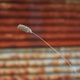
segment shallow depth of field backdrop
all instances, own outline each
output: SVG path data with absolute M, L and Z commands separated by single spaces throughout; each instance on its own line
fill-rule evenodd
M 58 55 L 50 49 L 47 45 L 34 35 L 32 34 L 27 34 L 17 29 L 17 27 L 19 24 L 23 24 L 30 27 L 32 30 L 34 32 L 40 36 L 45 40 L 52 46 L 62 54 L 69 62 L 69 63 L 73 65 L 75 70 L 77 70 L 80 75 L 80 0 L 0 0 L 0 80 L 52 80 L 69 80 L 73 79 L 76 80 L 80 79 L 75 73 L 72 68 L 70 68 L 66 62 Z

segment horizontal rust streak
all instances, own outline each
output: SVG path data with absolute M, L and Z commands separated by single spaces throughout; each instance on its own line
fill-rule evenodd
M 42 46 L 47 47 L 47 45 L 41 41 L 35 41 L 37 42 L 33 41 L 1 41 L 0 46 L 0 48 L 7 47 L 37 47 L 37 46 L 41 47 Z M 75 46 L 75 45 L 79 46 L 80 44 L 80 40 L 68 40 L 56 41 L 58 40 L 54 41 L 48 41 L 46 40 L 50 45 L 55 46 Z
M 43 39 L 48 40 L 65 40 L 63 39 L 67 40 L 71 40 L 75 39 L 79 40 L 80 38 L 80 33 L 63 33 L 65 34 L 61 33 L 39 33 L 37 34 L 43 38 Z M 26 41 L 31 39 L 32 40 L 39 40 L 37 37 L 32 34 L 20 33 L 3 33 L 1 34 L 0 35 L 0 40 L 26 40 Z
M 9 75 L 22 74 L 35 74 L 46 73 L 50 73 L 63 72 L 73 72 L 73 70 L 69 67 L 63 67 L 65 68 L 61 67 L 62 68 L 58 67 L 47 68 L 45 67 L 32 67 L 28 68 L 12 68 L 0 69 L 0 75 Z M 78 67 L 77 70 L 79 72 L 80 72 Z
M 26 4 L 28 5 L 24 4 L 13 4 L 5 3 L 1 3 L 0 6 L 0 10 L 39 10 L 37 11 L 41 10 L 39 11 L 50 10 L 55 10 L 59 11 L 57 10 L 63 11 L 61 10 L 68 11 L 80 11 L 79 6 L 80 8 L 80 5 L 75 5 L 77 6 L 73 5 L 66 5 L 68 4 L 63 5 L 59 4 L 58 5 L 54 4 L 56 5 L 50 4 Z M 22 6 L 24 7 L 21 7 Z
M 58 0 L 60 1 L 52 0 L 42 0 L 44 1 L 38 0 L 39 1 L 35 0 L 16 0 L 18 1 L 14 0 L 0 0 L 0 2 L 13 2 L 20 3 L 18 2 L 30 3 L 34 2 L 35 4 L 35 2 L 42 3 L 66 3 L 66 0 Z
M 79 14 L 80 8 L 79 10 L 80 5 L 76 5 L 76 6 L 73 4 L 55 4 L 53 3 L 58 3 L 60 2 L 49 0 L 51 1 L 46 0 L 42 1 L 38 0 L 39 1 L 34 0 L 34 2 L 33 4 L 31 0 L 23 1 L 20 0 L 16 1 L 17 3 L 15 4 L 15 0 L 14 1 L 12 0 L 13 1 L 7 0 L 9 1 L 5 0 L 5 1 L 0 0 L 1 1 L 0 6 L 1 13 L 0 14 L 2 18 L 1 20 L 0 18 L 0 25 L 16 25 L 21 24 L 42 25 L 63 25 L 61 26 L 66 25 L 73 25 L 75 26 L 80 25 L 80 21 L 79 18 L 80 18 Z M 67 27 L 62 29 L 61 32 L 59 27 L 59 29 L 55 28 L 55 29 L 53 28 L 49 29 L 48 27 L 46 30 L 45 27 L 42 31 L 39 27 L 37 28 L 35 27 L 37 31 L 40 35 L 40 36 L 46 40 L 47 38 L 47 40 L 51 45 L 52 43 L 53 45 L 52 41 L 57 39 L 56 43 L 57 42 L 60 40 L 60 41 L 57 45 L 61 46 L 59 45 L 66 46 L 64 45 L 68 46 L 70 43 L 71 47 L 72 45 L 76 45 L 78 46 L 80 44 L 79 39 L 79 28 L 74 29 L 68 28 Z M 33 36 L 28 35 L 24 35 L 24 33 L 21 34 L 21 31 L 20 31 L 15 28 L 5 29 L 1 28 L 1 33 L 0 37 L 1 36 L 0 40 L 2 42 L 1 44 L 3 47 L 5 43 L 6 44 L 9 46 L 7 47 L 16 47 L 17 44 L 17 47 L 21 47 L 21 45 L 24 47 L 30 47 L 32 45 L 33 48 L 34 44 L 37 48 L 38 44 L 40 46 L 44 46 L 46 45 L 42 43 L 40 44 L 38 39 L 37 39 Z M 50 17 L 53 18 L 58 18 L 56 19 L 21 19 L 24 18 L 31 18 L 29 17 L 34 18 L 40 18 L 38 17 L 43 18 Z M 32 37 L 38 41 L 36 45 L 34 43 L 36 41 L 32 41 L 32 43 L 28 40 L 34 39 Z M 69 3 L 74 3 L 79 4 L 79 1 L 74 1 L 70 0 Z M 63 41 L 69 41 L 69 43 L 67 42 L 65 44 L 62 42 L 62 45 L 61 42 L 60 44 L 61 40 Z M 19 36 L 14 33 L 16 32 L 20 32 L 20 35 Z M 40 34 L 40 32 L 45 33 L 47 32 L 50 34 L 43 34 L 45 35 Z M 67 3 L 66 1 L 60 0 L 61 3 Z M 22 42 L 23 42 L 23 44 L 21 43 L 22 44 L 17 43 L 18 40 Z M 54 38 L 54 39 L 52 38 L 52 34 L 50 33 L 54 33 Z M 50 4 L 41 4 L 42 3 L 46 3 L 44 2 L 48 3 L 52 3 Z M 32 29 L 35 33 L 35 31 L 32 26 Z M 8 34 L 2 34 L 7 32 L 8 32 Z M 30 3 L 28 4 L 24 4 L 24 2 L 26 3 Z M 67 35 L 64 33 L 70 33 Z M 71 41 L 73 38 L 73 44 Z M 42 12 L 37 12 L 38 11 L 44 11 Z M 31 12 L 35 10 L 36 12 Z M 20 14 L 20 11 L 24 11 L 22 12 Z M 58 31 L 59 33 L 60 30 L 60 33 L 60 34 L 57 33 Z M 57 36 L 55 36 L 56 32 L 57 34 Z M 9 45 L 9 43 L 10 39 L 11 41 Z M 34 4 L 34 3 L 38 3 L 39 4 Z M 65 35 L 62 35 L 63 32 Z M 79 42 L 74 42 L 74 41 L 78 41 Z M 28 39 L 27 41 L 26 43 L 26 39 Z M 11 32 L 13 33 L 10 34 L 10 32 Z M 68 35 L 70 34 L 71 32 L 71 35 Z M 8 40 L 6 41 L 4 41 L 4 40 Z M 7 43 L 5 42 L 8 42 L 8 45 Z M 54 42 L 55 47 L 56 46 L 55 44 Z M 50 11 L 52 12 L 47 12 Z M 67 18 L 69 19 L 64 19 Z M 51 43 L 50 41 L 51 38 Z M 19 5 L 18 3 L 19 1 Z M 8 13 L 7 11 L 8 9 Z M 4 20 L 3 18 L 4 16 Z M 73 33 L 74 31 L 74 35 Z M 13 38 L 14 36 L 14 40 Z M 14 43 L 15 41 L 15 45 Z M 21 2 L 23 3 L 20 3 Z M 39 3 L 40 2 L 40 5 Z M 56 12 L 53 12 L 54 11 Z M 62 11 L 64 12 L 61 12 Z M 18 18 L 20 19 L 17 19 Z M 13 31 L 10 31 L 11 30 Z M 45 29 L 45 32 L 44 31 Z M 3 40 L 3 41 L 2 41 L 1 40 Z
M 54 33 L 68 33 L 66 32 L 70 33 L 68 32 L 72 33 L 71 32 L 77 33 L 75 32 L 80 32 L 80 28 L 79 30 L 80 26 L 65 26 L 67 25 L 63 26 L 58 26 L 52 25 L 54 26 L 48 25 L 50 26 L 46 25 L 48 26 L 42 26 L 36 25 L 38 26 L 29 26 L 32 30 L 34 32 L 38 33 L 43 32 L 41 33 L 45 32 L 43 33 L 47 32 L 48 34 L 49 32 Z M 21 32 L 19 33 L 23 32 L 18 29 L 17 30 L 17 26 L 12 26 L 14 25 L 10 26 L 11 25 L 7 26 L 0 26 L 0 32 L 3 32 L 1 33 L 5 32 L 6 34 L 6 32 L 11 33 L 16 33 Z M 76 28 L 75 29 L 75 27 L 76 27 Z
M 0 17 L 3 18 L 13 18 L 11 17 L 16 18 L 24 18 L 22 17 L 27 18 L 73 18 L 80 19 L 80 14 L 79 16 L 80 12 L 68 12 L 64 11 L 60 12 L 58 11 L 52 12 L 54 11 L 47 12 L 33 11 L 29 12 L 23 11 L 0 11 L 0 15 L 2 15 Z
M 0 19 L 0 24 L 10 25 L 14 24 L 18 24 L 16 25 L 21 24 L 37 24 L 35 25 L 44 24 L 50 24 L 48 25 L 53 24 L 59 24 L 72 25 L 80 25 L 80 20 L 66 19 L 61 19 L 63 18 L 59 19 L 15 19 L 11 18 L 13 19 Z
M 29 61 L 23 60 L 18 60 L 16 61 L 0 61 L 0 68 L 10 68 L 17 67 L 15 68 L 22 67 L 23 67 L 23 70 L 25 66 L 25 68 L 28 67 L 37 67 L 50 66 L 61 66 L 59 65 L 64 66 L 65 64 L 65 66 L 69 64 L 63 60 L 61 63 L 59 60 L 52 60 L 51 62 L 47 62 L 46 64 L 45 60 L 39 60 L 37 63 L 37 59 L 35 62 L 35 60 L 31 61 L 27 60 Z M 75 62 L 71 61 L 68 60 L 70 64 L 75 65 L 79 65 L 80 61 L 80 60 L 75 60 Z M 56 59 L 62 58 L 60 56 L 56 56 L 56 58 L 52 57 L 55 59 L 58 58 Z M 63 56 L 66 58 L 69 58 L 71 55 L 69 57 L 65 57 L 66 55 Z M 17 54 L 18 59 L 22 59 L 20 57 L 19 58 Z M 33 58 L 34 60 L 34 56 L 32 56 Z M 14 59 L 16 59 L 15 57 Z M 43 59 L 42 57 L 41 59 Z M 77 54 L 77 56 L 78 56 L 78 55 Z M 80 58 L 80 55 L 79 56 Z M 14 57 L 14 56 L 13 55 L 13 57 Z M 76 56 L 76 58 L 77 58 L 77 57 Z M 5 58 L 4 57 L 4 59 L 5 59 Z M 12 57 L 12 59 L 13 59 L 13 58 Z M 51 58 L 50 57 L 50 59 L 51 59 Z M 11 64 L 11 62 L 12 62 L 12 63 Z
M 50 4 L 54 3 L 57 4 L 55 3 L 64 4 L 71 4 L 69 3 L 74 4 L 79 4 L 80 2 L 79 0 L 75 0 L 77 1 L 73 0 L 68 0 L 70 1 L 64 0 L 58 0 L 60 1 L 52 0 L 43 0 L 45 1 L 37 0 L 39 1 L 35 0 L 16 0 L 18 1 L 14 0 L 0 0 L 0 2 L 15 3 L 50 3 L 48 4 L 52 3 Z
M 27 60 L 25 59 L 41 59 L 39 60 L 44 59 L 61 59 L 61 56 L 57 55 L 58 54 L 52 55 L 54 53 L 48 52 L 50 53 L 43 52 L 45 53 L 36 54 L 34 51 L 33 54 L 25 54 L 27 53 L 23 54 L 17 54 L 13 55 L 9 53 L 9 54 L 6 53 L 0 54 L 0 60 L 4 60 L 2 59 L 7 60 L 12 60 L 17 59 L 18 60 L 23 59 Z M 80 54 L 75 53 L 77 54 L 73 53 L 67 53 L 63 55 L 65 58 L 80 58 Z M 9 56 L 3 56 L 7 54 Z M 7 61 L 2 61 L 5 63 Z M 78 64 L 77 61 L 76 64 Z M 27 65 L 29 64 L 24 64 Z
M 71 79 L 75 79 L 73 78 L 78 79 L 80 79 L 75 75 L 67 74 L 61 75 L 57 74 L 47 75 L 43 75 L 45 74 L 40 75 L 36 74 L 36 75 L 31 76 L 33 75 L 20 75 L 16 76 L 18 75 L 10 76 L 0 76 L 0 79 L 3 80 L 7 79 L 8 80 L 15 80 L 13 79 L 20 80 L 18 79 L 23 80 L 55 80 L 66 79 L 64 80 Z

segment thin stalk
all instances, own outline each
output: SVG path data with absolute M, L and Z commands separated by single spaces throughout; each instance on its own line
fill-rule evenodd
M 38 38 L 44 42 L 54 51 L 65 60 L 74 71 L 77 75 L 79 78 L 80 76 L 76 70 L 74 68 L 68 61 L 65 57 L 54 48 L 50 45 L 42 38 L 33 32 L 31 33 L 33 34 L 38 37 Z

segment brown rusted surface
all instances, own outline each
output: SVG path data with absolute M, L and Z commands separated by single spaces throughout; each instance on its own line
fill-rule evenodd
M 35 62 L 35 61 L 36 60 L 32 61 L 27 60 L 29 61 L 23 60 L 19 61 L 19 60 L 15 61 L 6 61 L 4 64 L 4 61 L 0 61 L 0 68 L 14 67 L 35 67 L 33 68 L 44 66 L 50 66 L 48 65 L 52 66 L 56 65 L 54 66 L 64 65 L 68 65 L 68 63 L 64 61 L 64 60 L 60 62 L 59 60 L 52 60 L 51 62 L 47 62 L 47 63 L 44 61 L 40 60 L 39 62 Z M 77 65 L 79 65 L 80 61 L 79 60 L 75 60 L 75 62 L 71 61 L 68 60 L 70 64 Z M 29 63 L 28 65 L 26 64 Z
M 37 34 L 46 40 L 49 40 L 47 39 L 52 40 L 64 40 L 62 39 L 67 40 L 68 39 L 69 40 L 74 39 L 78 40 L 80 35 L 79 33 L 63 33 L 65 34 L 61 33 L 43 33 L 45 34 L 41 33 L 39 33 Z M 27 34 L 27 35 L 24 33 L 3 33 L 1 34 L 0 35 L 0 40 L 15 40 L 13 41 L 18 40 L 26 40 L 24 39 L 28 40 L 32 39 L 30 40 L 36 40 L 34 39 L 39 40 L 37 37 L 31 34 Z
M 12 47 L 42 47 L 47 45 L 43 43 L 37 38 L 37 37 L 31 34 L 27 34 L 23 32 L 18 29 L 17 30 L 17 25 L 22 24 L 29 26 L 32 30 L 34 32 L 38 34 L 50 44 L 50 45 L 55 46 L 79 46 L 80 44 L 80 37 L 79 39 L 80 33 L 80 28 L 79 30 L 80 22 L 80 15 L 79 17 L 80 11 L 80 4 L 79 6 L 80 1 L 70 0 L 69 1 L 65 0 L 55 1 L 57 0 L 43 0 L 45 1 L 37 0 L 16 0 L 0 0 L 1 3 L 0 4 L 0 23 L 0 46 L 1 48 Z M 32 58 L 34 59 L 33 55 Z M 76 6 L 74 5 L 75 3 L 76 5 Z M 36 41 L 36 45 L 35 43 Z M 17 55 L 16 57 L 18 57 Z M 39 57 L 38 55 L 37 57 Z
M 77 79 L 77 76 L 75 75 L 71 75 L 67 74 L 62 76 L 57 75 L 56 73 L 56 75 L 52 74 L 54 75 L 49 76 L 51 75 L 47 76 L 49 75 L 40 75 L 30 76 L 32 75 L 28 76 L 24 75 L 18 76 L 12 76 L 14 77 L 8 76 L 1 76 L 1 78 L 0 76 L 1 80 L 7 79 L 8 80 L 15 80 L 13 79 L 18 80 L 49 80 L 47 79 L 52 80 L 60 80 L 65 79 L 63 80 L 73 79 Z M 78 79 L 80 79 L 79 77 Z
M 80 27 L 79 29 L 80 23 L 80 1 L 78 0 L 58 0 L 60 1 L 54 0 L 0 0 L 0 48 L 6 48 L 11 47 L 9 48 L 16 47 L 40 47 L 44 46 L 47 47 L 47 45 L 40 40 L 35 36 L 32 34 L 27 34 L 17 29 L 17 25 L 22 24 L 23 24 L 30 27 L 32 30 L 34 32 L 41 36 L 44 39 L 52 46 L 61 46 L 80 46 Z M 62 80 L 75 79 L 79 79 L 73 71 L 73 69 L 68 66 L 67 62 L 62 59 L 61 56 L 58 55 L 49 51 L 50 52 L 46 52 L 48 51 L 41 53 L 41 51 L 36 51 L 39 53 L 37 54 L 36 55 L 35 50 L 31 49 L 32 51 L 32 53 L 19 49 L 14 55 L 15 51 L 16 50 L 10 51 L 12 52 L 1 50 L 0 51 L 0 80 Z M 80 73 L 80 69 L 79 66 L 80 62 L 79 57 L 80 59 L 80 54 L 71 52 L 66 53 L 64 49 L 65 48 L 60 48 L 65 52 L 63 55 L 69 62 L 69 63 L 73 65 L 78 72 Z M 80 49 L 77 49 L 77 50 L 73 48 L 73 50 L 77 51 L 78 50 L 79 51 Z M 70 51 L 68 48 L 67 51 Z M 73 60 L 74 58 L 75 60 L 75 61 Z M 73 74 L 75 75 L 70 75 Z
M 33 31 L 34 32 L 40 33 L 40 32 L 44 33 L 43 32 L 51 33 L 49 32 L 56 33 L 61 33 L 59 32 L 64 33 L 68 33 L 66 32 L 70 33 L 74 32 L 77 33 L 75 32 L 80 32 L 80 28 L 79 30 L 80 26 L 74 25 L 75 26 L 71 25 L 73 26 L 62 25 L 64 26 L 59 25 L 61 26 L 55 25 L 51 26 L 45 25 L 46 26 L 41 26 L 37 25 L 37 26 L 32 25 L 34 26 L 29 26 Z M 11 25 L 7 26 L 0 26 L 0 32 L 3 32 L 1 33 L 5 32 L 4 35 L 7 31 L 10 35 L 11 33 L 11 32 L 15 34 L 16 32 L 16 35 L 20 33 L 24 34 L 22 33 L 23 32 L 18 29 L 17 28 L 16 24 L 15 26 L 9 26 Z M 53 26 L 54 26 L 54 27 L 53 28 Z M 76 28 L 75 29 L 75 27 L 76 27 Z M 27 33 L 27 35 L 28 35 L 28 34 Z M 23 34 L 23 36 L 24 36 L 24 35 Z
M 57 4 L 32 4 L 34 3 L 30 4 L 25 5 L 27 4 L 16 4 L 12 3 L 14 4 L 7 3 L 3 3 L 1 4 L 0 2 L 0 9 L 3 10 L 37 10 L 39 11 L 50 10 L 52 11 L 55 10 L 59 11 L 57 10 L 62 11 L 64 10 L 65 11 L 69 10 L 67 11 L 80 11 L 79 6 L 80 8 L 80 5 L 76 5 L 76 6 L 72 4 L 71 5 L 63 4 L 64 5 L 60 4 L 56 5 Z M 21 7 L 22 6 L 24 7 Z M 36 6 L 37 6 L 37 7 L 36 8 Z M 64 7 L 64 8 L 63 9 L 63 7 Z
M 71 61 L 67 60 L 69 63 L 69 64 L 66 62 L 65 63 L 66 65 L 72 64 L 71 65 L 73 64 L 71 62 Z
M 34 52 L 30 54 L 28 53 L 26 53 L 22 54 L 24 53 L 16 54 L 18 53 L 14 54 L 6 53 L 0 54 L 0 60 L 7 60 L 11 59 L 9 60 L 20 59 L 26 59 L 24 60 L 29 59 L 42 59 L 40 60 L 45 59 L 61 59 L 61 56 L 56 54 L 57 53 L 54 53 L 55 55 L 54 54 L 53 56 L 53 52 L 42 52 L 44 53 L 37 52 L 40 54 L 38 54 L 35 52 Z M 70 52 L 62 55 L 67 59 L 68 58 L 80 58 L 80 54 L 75 52 L 74 53 Z M 29 63 L 26 63 L 26 65 L 29 65 Z M 8 56 L 3 56 L 6 55 Z M 43 62 L 42 64 L 44 64 Z M 57 64 L 56 62 L 55 64 Z M 24 50 L 25 50 L 25 49 L 24 48 Z M 78 50 L 78 49 L 77 48 L 77 50 Z M 26 51 L 27 51 L 27 50 L 26 49 Z M 14 50 L 14 52 L 15 52 L 15 51 Z M 40 57 L 37 57 L 38 56 Z
M 45 12 L 43 11 L 29 11 L 31 12 L 23 11 L 0 11 L 0 15 L 2 15 L 0 17 L 3 18 L 13 18 L 11 17 L 16 18 L 69 18 L 67 19 L 71 18 L 76 19 L 80 19 L 80 14 L 79 16 L 80 12 L 75 12 L 77 11 L 72 12 L 66 11 L 54 11 L 56 12 L 50 11 Z M 9 13 L 10 13 L 10 14 L 9 15 Z
M 13 2 L 20 3 L 34 3 L 32 2 L 37 3 L 60 3 L 58 4 L 65 3 L 72 3 L 77 4 L 75 3 L 80 3 L 80 1 L 78 0 L 68 0 L 70 1 L 66 0 L 58 0 L 60 1 L 52 0 L 43 0 L 45 1 L 37 0 L 16 0 L 18 1 L 14 0 L 0 0 L 0 2 L 8 2 L 13 3 L 11 2 L 15 3 Z
M 57 72 L 61 73 L 64 72 L 68 73 L 71 72 L 75 72 L 71 69 L 73 68 L 67 67 L 62 68 L 64 67 L 53 67 L 49 68 L 43 67 L 35 67 L 37 68 L 33 67 L 29 67 L 27 68 L 4 68 L 0 69 L 0 75 L 9 75 L 22 74 L 40 74 L 53 73 L 59 73 Z M 77 68 L 78 72 L 80 72 L 78 69 L 80 68 L 78 66 Z
M 34 2 L 34 3 L 38 2 L 45 3 L 65 3 L 67 1 L 65 0 L 58 0 L 60 1 L 52 0 L 48 1 L 50 0 L 43 0 L 45 1 L 37 0 L 39 1 L 35 0 L 22 0 L 24 1 L 20 0 L 15 1 L 17 0 L 0 0 L 0 2 L 19 2 L 17 3 L 22 2 L 27 3 L 25 2 L 29 3 L 30 1 L 30 3 Z M 73 0 L 69 0 L 71 1 Z
M 31 24 L 35 25 L 34 24 L 39 25 L 43 24 L 42 25 L 44 24 L 49 25 L 53 24 L 51 25 L 55 24 L 56 26 L 56 24 L 61 25 L 80 25 L 80 20 L 68 19 L 62 19 L 64 18 L 56 19 L 16 19 L 12 18 L 14 19 L 10 18 L 12 19 L 0 19 L 0 24 L 4 24 L 5 22 L 5 25 L 12 25 L 16 24 L 17 25 L 21 23 L 22 24 L 28 24 L 26 25 Z
M 41 41 L 37 41 L 35 45 L 35 42 L 33 41 L 14 41 L 16 42 L 12 41 L 1 41 L 0 46 L 1 48 L 6 47 L 34 47 L 41 46 L 48 47 L 46 44 Z M 72 46 L 76 45 L 79 46 L 80 44 L 80 40 L 74 40 L 72 41 L 73 40 L 68 40 L 56 41 L 58 40 L 54 41 L 48 41 L 46 40 L 50 45 L 55 46 Z

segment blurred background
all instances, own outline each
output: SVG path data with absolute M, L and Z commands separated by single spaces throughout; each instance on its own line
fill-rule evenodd
M 80 79 L 70 66 L 68 65 L 66 61 L 65 61 L 57 54 L 50 49 L 47 45 L 34 35 L 32 34 L 27 34 L 24 32 L 23 32 L 16 28 L 19 24 L 23 24 L 27 26 L 32 29 L 32 31 L 40 36 L 46 41 L 59 52 L 65 57 L 74 68 L 79 74 L 80 75 L 80 31 L 80 0 L 0 0 L 0 80 L 80 80 Z

